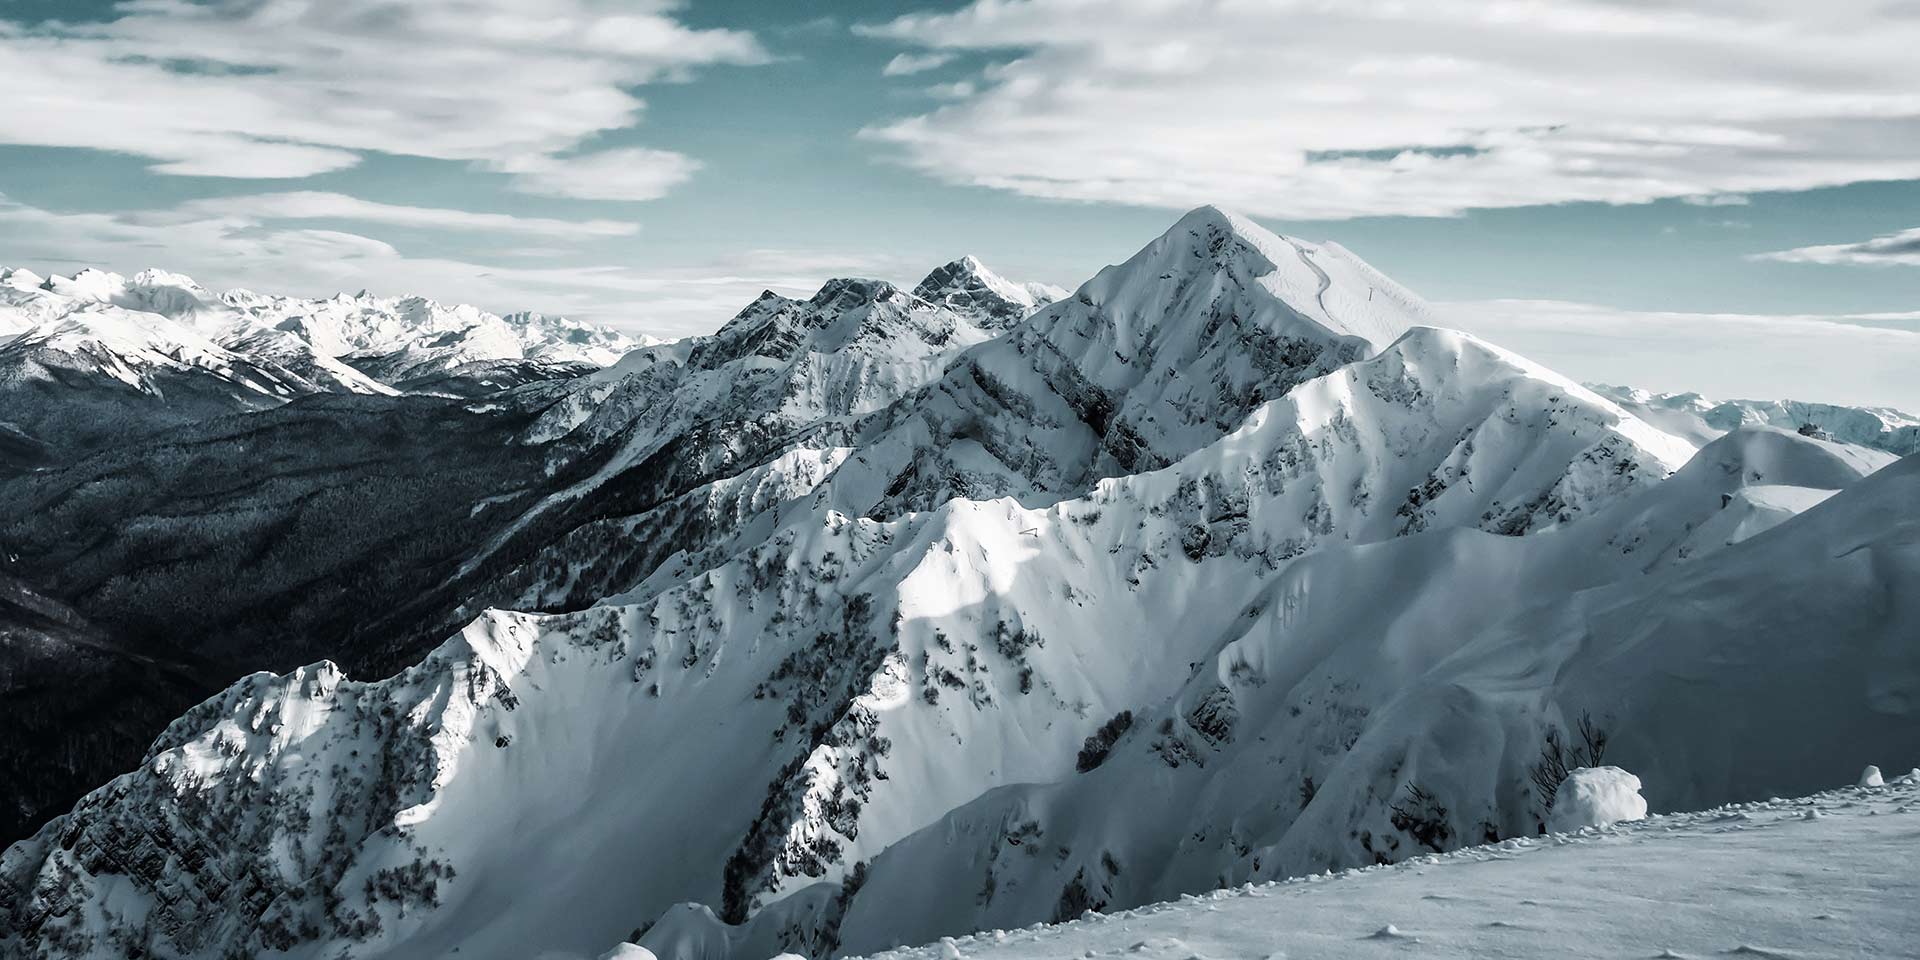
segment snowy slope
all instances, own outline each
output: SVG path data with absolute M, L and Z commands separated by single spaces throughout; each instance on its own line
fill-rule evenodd
M 845 510 L 877 516 L 930 507 L 952 497 L 1014 496 L 1032 505 L 1082 493 L 1099 479 L 1168 465 L 1237 427 L 1254 408 L 1321 374 L 1370 355 L 1428 316 L 1421 302 L 1338 247 L 1281 238 L 1244 219 L 1207 206 L 1191 212 L 1125 263 L 1102 270 L 1067 299 L 1044 308 L 1008 333 L 964 355 L 924 393 L 867 423 L 867 459 L 846 466 L 838 484 Z
M 1084 735 L 1119 709 L 1153 704 L 1178 691 L 1195 661 L 1239 633 L 1273 572 L 1316 541 L 1394 536 L 1406 526 L 1402 496 L 1348 497 L 1367 462 L 1409 460 L 1382 479 L 1411 485 L 1451 459 L 1521 479 L 1454 486 L 1423 501 L 1436 515 L 1539 521 L 1638 487 L 1647 455 L 1618 429 L 1641 430 L 1593 397 L 1461 334 L 1411 332 L 1375 361 L 1307 385 L 1313 404 L 1282 401 L 1175 470 L 1107 482 L 1091 498 L 1030 511 L 1010 501 L 960 502 L 886 523 L 805 509 L 739 558 L 650 598 L 552 618 L 491 612 L 413 671 L 381 684 L 348 683 L 326 664 L 285 678 L 256 677 L 180 721 L 145 765 L 8 855 L 4 873 L 25 902 L 111 902 L 119 929 L 164 932 L 190 911 L 217 910 L 237 918 L 181 946 L 300 944 L 296 955 L 363 940 L 370 952 L 523 955 L 543 948 L 597 949 L 681 899 L 702 900 L 733 916 L 776 901 L 787 915 L 822 903 L 815 879 L 835 877 L 995 786 L 1070 777 Z M 265 884 L 266 913 L 235 908 L 238 891 L 210 879 L 239 873 Z M 1463 438 L 1513 429 L 1511 447 L 1534 456 L 1463 454 Z M 1624 491 L 1584 482 L 1596 451 Z M 306 814 L 250 816 L 263 793 Z M 129 823 L 170 823 L 154 848 Z M 831 912 L 794 936 L 831 937 Z M 130 865 L 147 856 L 169 865 L 151 874 Z M 1201 609 L 1184 602 L 1204 582 L 1209 600 Z M 1528 397 L 1547 406 L 1513 425 Z M 55 923 L 30 910 L 16 925 Z M 254 850 L 286 851 L 261 863 Z
M 1794 430 L 1812 428 L 1832 440 L 1882 449 L 1902 456 L 1920 451 L 1920 419 L 1892 408 L 1847 406 L 1787 400 L 1771 401 L 1749 400 L 1711 401 L 1692 393 L 1659 394 L 1635 388 L 1593 384 L 1591 388 L 1664 430 L 1702 442 L 1743 426 L 1764 425 Z
M 1882 787 L 1837 790 L 1801 799 L 1743 803 L 1574 834 L 1511 840 L 1404 863 L 1227 888 L 1124 912 L 1092 915 L 1060 926 L 994 930 L 917 948 L 872 954 L 869 960 L 1054 960 L 1065 957 L 1171 960 L 1242 957 L 1373 958 L 1400 953 L 1441 958 L 1532 957 L 1887 957 L 1908 955 L 1920 933 L 1920 876 L 1907 847 L 1920 809 L 1920 778 L 1908 776 Z M 725 956 L 649 934 L 656 956 L 698 960 Z
M 917 392 L 944 374 L 955 356 L 996 336 L 1009 313 L 1027 311 L 1022 302 L 1001 297 L 1018 291 L 970 257 L 934 271 L 918 288 L 935 299 L 907 293 L 879 280 L 831 280 L 806 301 L 765 293 L 714 334 L 635 351 L 612 367 L 575 382 L 528 433 L 528 442 L 557 441 L 555 458 L 598 466 L 532 512 L 509 536 L 549 523 L 568 530 L 502 579 L 519 587 L 513 605 L 540 608 L 582 605 L 635 585 L 672 553 L 719 543 L 757 514 L 810 493 L 852 449 L 859 419 L 914 402 Z
M 1202 207 L 1122 264 L 1105 269 L 1069 300 L 1043 308 L 1003 333 L 974 319 L 1018 309 L 1013 288 L 970 257 L 935 270 L 917 288 L 934 300 L 870 281 L 834 281 L 808 302 L 765 295 L 713 336 L 634 352 L 616 366 L 578 383 L 528 434 L 529 443 L 557 440 L 556 461 L 595 466 L 482 550 L 477 565 L 538 537 L 545 542 L 504 576 L 512 606 L 573 607 L 629 590 L 650 576 L 665 584 L 730 557 L 749 502 L 758 510 L 829 487 L 828 505 L 850 516 L 886 517 L 934 507 L 950 498 L 1013 496 L 1032 506 L 1082 494 L 1098 479 L 1169 464 L 1237 427 L 1257 405 L 1344 363 L 1370 355 L 1428 314 L 1419 300 L 1339 248 L 1277 237 L 1243 218 Z M 989 295 L 1014 306 L 980 312 Z M 1658 456 L 1670 466 L 1685 458 L 1677 448 Z
M 1657 486 L 1590 520 L 1527 538 L 1496 538 L 1457 528 L 1302 557 L 1247 604 L 1249 620 L 1200 656 L 1184 689 L 1161 704 L 1134 706 L 1131 726 L 1092 773 L 992 792 L 879 856 L 848 908 L 838 936 L 852 952 L 964 930 L 1054 919 L 1064 903 L 1138 904 L 1220 884 L 1356 865 L 1482 839 L 1533 834 L 1546 808 L 1531 778 L 1552 728 L 1571 748 L 1583 715 L 1612 737 L 1605 756 L 1646 776 L 1656 810 L 1808 789 L 1847 774 L 1835 743 L 1896 757 L 1920 754 L 1913 718 L 1920 651 L 1898 641 L 1917 627 L 1909 604 L 1881 600 L 1920 574 L 1911 519 L 1920 499 L 1920 460 L 1889 468 L 1770 533 L 1639 574 L 1648 558 L 1638 544 L 1610 545 L 1626 518 L 1665 517 L 1664 542 L 1711 523 L 1721 509 L 1708 480 L 1737 493 L 1744 479 L 1718 467 L 1749 444 L 1703 453 L 1700 473 L 1677 487 Z M 1807 449 L 1781 482 L 1832 483 L 1825 450 Z M 1807 703 L 1805 710 L 1754 713 L 1754 703 Z M 1045 856 L 1012 855 L 1010 837 L 1041 846 Z M 1782 443 L 1813 446 L 1795 435 L 1774 434 Z
M 1591 713 L 1662 810 L 1832 782 L 1837 742 L 1884 759 L 1913 754 L 1914 613 L 1898 588 L 1920 577 L 1911 548 L 1920 463 L 1778 430 L 1743 428 L 1700 451 L 1565 378 L 1473 337 L 1425 326 L 1420 302 L 1339 248 L 1277 237 L 1237 217 L 1203 207 L 1136 255 L 994 337 L 967 309 L 1000 287 L 973 271 L 939 302 L 871 281 L 835 281 L 805 301 L 763 296 L 714 336 L 647 348 L 568 385 L 526 442 L 550 445 L 561 487 L 500 535 L 554 544 L 526 567 L 529 600 L 599 603 L 564 614 L 485 612 L 414 667 L 386 681 L 349 681 L 331 664 L 250 677 L 177 720 L 144 761 L 0 859 L 0 947 L 29 956 L 122 956 L 132 945 L 190 954 L 528 957 L 555 950 L 590 957 L 651 923 L 665 942 L 737 946 L 737 958 L 866 949 L 1172 897 L 1180 893 L 1535 832 L 1546 810 L 1531 780 L 1551 728 L 1564 746 Z M 1745 697 L 1779 702 L 1798 686 L 1808 710 L 1749 720 Z

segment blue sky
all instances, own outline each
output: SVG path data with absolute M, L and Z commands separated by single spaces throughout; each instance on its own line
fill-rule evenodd
M 223 285 L 308 294 L 360 288 L 578 315 L 669 336 L 715 328 L 763 287 L 803 293 L 829 275 L 856 273 L 910 283 L 935 264 L 971 252 L 1009 277 L 1072 285 L 1131 252 L 1202 201 L 1242 211 L 1283 233 L 1341 242 L 1473 327 L 1479 319 L 1574 376 L 1716 392 L 1762 392 L 1920 406 L 1920 387 L 1902 386 L 1919 348 L 1920 228 L 1920 94 L 1911 82 L 1910 51 L 1920 47 L 1920 4 L 1844 0 L 1811 12 L 1775 0 L 1568 0 L 1555 4 L 1438 0 L 1410 16 L 1403 5 L 1209 0 L 789 0 L 424 0 L 60 2 L 0 0 L 0 173 L 0 263 L 48 271 L 165 266 Z M 1873 369 L 1778 382 L 1823 352 L 1881 358 Z M 1551 334 L 1584 323 L 1568 350 Z M 1516 300 L 1581 306 L 1527 312 Z

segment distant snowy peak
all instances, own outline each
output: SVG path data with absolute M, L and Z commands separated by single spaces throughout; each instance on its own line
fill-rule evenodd
M 1070 295 L 1066 290 L 1048 285 L 1033 283 L 1022 285 L 1014 284 L 990 270 L 975 257 L 967 256 L 933 270 L 913 291 L 915 296 L 950 309 L 988 330 L 1003 330 L 1022 320 L 1039 308 Z
M 1806 432 L 1816 437 L 1884 450 L 1899 455 L 1920 452 L 1920 418 L 1892 408 L 1855 406 L 1788 400 L 1741 400 L 1711 401 L 1696 393 L 1660 393 L 1624 386 L 1592 384 L 1595 391 L 1665 430 L 1703 442 L 1746 426 L 1769 426 Z
M 725 434 L 738 433 L 740 425 L 781 423 L 780 433 L 817 419 L 866 414 L 886 407 L 936 378 L 954 355 L 993 336 L 963 315 L 877 279 L 843 278 L 829 280 L 809 299 L 793 299 L 767 290 L 713 334 L 637 350 L 575 389 L 571 398 L 548 411 L 530 435 L 551 439 L 584 427 L 577 440 L 592 443 L 625 432 L 631 440 L 662 437 L 697 424 L 732 422 Z
M 393 391 L 328 358 L 316 355 L 301 340 L 264 330 L 233 346 L 219 344 L 188 325 L 154 314 L 103 304 L 42 321 L 18 333 L 0 348 L 0 381 L 10 385 L 35 381 L 97 382 L 117 384 L 165 401 L 170 385 L 204 393 L 225 393 L 241 410 L 275 405 L 298 396 L 318 392 L 389 393 Z
M 872 353 L 919 357 L 931 350 L 940 352 L 977 343 L 988 336 L 970 318 L 899 290 L 886 281 L 847 278 L 828 280 L 813 297 L 803 301 L 767 292 L 694 348 L 691 363 L 705 367 L 751 355 L 783 362 L 802 352 L 830 353 L 857 347 Z
M 138 381 L 130 371 L 148 356 L 171 356 L 182 331 L 262 368 L 282 368 L 293 375 L 291 395 L 313 392 L 395 393 L 398 389 L 476 396 L 492 387 L 565 376 L 613 364 L 630 351 L 659 342 L 566 318 L 528 312 L 499 316 L 469 305 L 446 305 L 424 297 L 377 297 L 364 292 L 321 299 L 265 295 L 240 288 L 217 295 L 186 275 L 150 269 L 129 277 L 90 268 L 69 277 L 41 277 L 26 270 L 0 270 L 0 339 L 22 336 L 33 329 L 67 343 L 84 334 L 109 337 L 111 350 L 133 365 L 112 375 L 121 381 Z M 143 336 L 152 342 L 138 348 L 130 342 Z

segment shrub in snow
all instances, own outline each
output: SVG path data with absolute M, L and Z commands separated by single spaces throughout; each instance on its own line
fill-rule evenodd
M 1130 710 L 1122 710 L 1086 739 L 1077 759 L 1077 769 L 1082 773 L 1096 768 L 1104 762 L 1113 745 L 1130 729 L 1134 718 Z
M 1547 824 L 1548 831 L 1556 833 L 1571 832 L 1587 826 L 1605 826 L 1621 821 L 1644 819 L 1647 813 L 1647 804 L 1639 792 L 1642 783 L 1637 776 L 1615 766 L 1575 768 L 1559 786 Z
M 1875 765 L 1866 765 L 1860 776 L 1857 785 L 1861 787 L 1876 787 L 1884 785 L 1884 778 L 1881 770 Z
M 1541 756 L 1531 769 L 1531 776 L 1544 811 L 1551 812 L 1556 792 L 1571 770 L 1583 767 L 1599 767 L 1606 748 L 1609 735 L 1596 724 L 1590 715 L 1583 712 L 1576 726 L 1577 743 L 1570 743 L 1557 727 L 1547 728 Z

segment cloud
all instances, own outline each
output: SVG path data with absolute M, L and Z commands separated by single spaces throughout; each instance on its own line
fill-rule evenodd
M 250 222 L 275 220 L 338 219 L 397 226 L 516 233 L 544 237 L 578 239 L 626 236 L 639 232 L 637 223 L 609 220 L 577 221 L 523 217 L 440 208 L 384 204 L 331 192 L 299 191 L 192 200 L 168 211 L 152 212 L 135 211 L 126 215 L 131 222 L 162 224 L 234 217 Z
M 1706 0 L 1685 4 L 1639 0 L 1458 0 L 1325 2 L 1321 0 L 976 0 L 955 11 L 915 13 L 855 30 L 935 54 L 974 50 L 995 58 L 974 95 L 929 111 L 876 123 L 861 135 L 896 148 L 902 161 L 943 181 L 1002 189 L 1036 197 L 1181 208 L 1211 201 L 1278 218 L 1307 219 L 1384 215 L 1454 215 L 1466 210 L 1583 201 L 1635 203 L 1668 197 L 1730 204 L 1748 193 L 1920 176 L 1920 88 L 1912 82 L 1912 51 L 1920 48 L 1920 19 L 1885 17 L 1870 1 L 1809 5 L 1793 0 Z
M 367 151 L 453 160 L 530 163 L 526 158 L 563 156 L 597 133 L 635 125 L 645 104 L 629 91 L 640 84 L 681 79 L 702 65 L 764 63 L 768 55 L 747 32 L 687 28 L 673 17 L 680 3 L 665 0 L 338 0 L 257 0 L 202 3 L 185 0 L 125 0 L 109 23 L 24 25 L 0 20 L 0 76 L 7 77 L 0 114 L 0 143 L 117 151 L 153 159 L 155 171 L 168 174 L 260 178 L 300 178 L 352 166 Z M 537 171 L 515 183 L 539 192 L 553 186 Z M 601 162 L 572 158 L 551 161 L 562 167 Z
M 1897 265 L 1920 266 L 1920 228 L 1914 228 L 1858 242 L 1810 246 L 1753 255 L 1750 259 L 1795 263 L 1838 265 L 1886 266 Z
M 1587 304 L 1535 299 L 1434 303 L 1435 314 L 1451 325 L 1513 350 L 1579 381 L 1627 384 L 1667 392 L 1695 391 L 1712 398 L 1791 399 L 1894 407 L 1920 414 L 1920 379 L 1911 374 L 1920 367 L 1920 314 L 1776 315 L 1634 311 Z
M 509 183 L 517 191 L 539 195 L 583 199 L 640 201 L 659 198 L 691 177 L 700 165 L 691 158 L 678 153 L 641 148 L 607 150 L 567 157 L 540 155 L 513 158 L 493 164 L 492 169 L 514 175 Z
M 411 254 L 386 241 L 347 230 L 289 225 L 308 219 L 340 219 L 381 225 L 458 227 L 508 234 L 571 239 L 573 226 L 598 231 L 628 226 L 607 221 L 563 222 L 380 204 L 335 194 L 285 193 L 191 201 L 171 208 L 117 213 L 54 212 L 0 198 L 0 264 L 30 267 L 41 273 L 68 272 L 86 265 L 128 273 L 154 266 L 185 273 L 214 289 L 245 287 L 268 293 L 319 296 L 365 288 L 390 295 L 418 294 L 450 302 L 468 302 L 496 312 L 529 309 L 575 317 L 665 337 L 710 332 L 768 288 L 795 297 L 809 295 L 830 276 L 916 276 L 913 267 L 890 256 L 847 255 L 826 251 L 747 250 L 701 262 L 652 267 L 552 262 L 565 251 L 543 247 L 502 247 L 498 255 L 538 263 L 480 263 Z M 86 260 L 71 260 L 64 251 L 88 251 Z
M 915 74 L 939 68 L 955 60 L 955 55 L 947 53 L 914 54 L 902 53 L 894 56 L 882 69 L 883 76 L 903 76 Z
M 1706 207 L 1745 206 L 1750 205 L 1750 198 L 1741 194 L 1712 194 L 1680 197 L 1682 201 L 1688 205 Z

